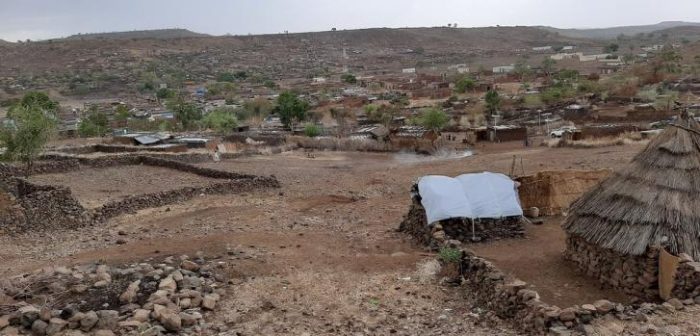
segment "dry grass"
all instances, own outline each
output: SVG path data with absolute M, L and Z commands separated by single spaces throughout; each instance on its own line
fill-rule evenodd
M 286 138 L 288 144 L 295 144 L 302 148 L 338 151 L 365 151 L 386 152 L 392 150 L 390 144 L 368 139 L 337 138 L 325 137 L 317 137 L 313 138 L 302 136 L 290 136 Z
M 645 253 L 648 247 L 656 245 L 664 245 L 672 254 L 687 253 L 696 259 L 700 258 L 700 209 L 700 200 L 697 196 L 700 191 L 700 136 L 696 132 L 700 131 L 700 125 L 691 119 L 687 119 L 682 124 L 690 130 L 678 127 L 669 127 L 651 141 L 647 147 L 633 159 L 628 166 L 614 174 L 574 203 L 569 216 L 564 224 L 564 228 L 569 234 L 581 237 L 590 243 L 625 254 L 638 255 Z
M 570 140 L 562 138 L 552 139 L 548 139 L 544 141 L 544 145 L 551 148 L 556 147 L 579 148 L 598 148 L 605 147 L 626 145 L 644 143 L 648 143 L 648 140 L 643 139 L 640 133 L 636 132 L 627 132 L 615 137 L 607 137 L 590 139 L 576 140 Z

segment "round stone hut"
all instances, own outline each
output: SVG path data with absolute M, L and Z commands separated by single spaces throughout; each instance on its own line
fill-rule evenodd
M 677 256 L 683 252 L 696 260 L 700 260 L 700 125 L 691 118 L 683 116 L 652 140 L 644 150 L 635 157 L 629 165 L 614 173 L 572 204 L 569 215 L 563 224 L 567 237 L 566 257 L 578 265 L 581 270 L 605 284 L 639 298 L 658 298 L 658 262 L 660 247 Z

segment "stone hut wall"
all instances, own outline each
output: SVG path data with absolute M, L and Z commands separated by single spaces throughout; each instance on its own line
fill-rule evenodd
M 651 248 L 645 255 L 639 256 L 624 255 L 609 249 L 604 249 L 589 243 L 583 239 L 573 236 L 569 236 L 566 243 L 567 247 L 564 254 L 567 259 L 573 261 L 582 272 L 591 277 L 596 279 L 605 285 L 629 295 L 646 300 L 654 300 L 658 298 L 659 289 L 658 284 L 658 273 L 659 251 Z
M 675 277 L 673 290 L 672 291 L 672 296 L 681 300 L 691 299 L 696 303 L 700 303 L 700 262 L 695 261 L 690 257 L 686 255 L 682 255 L 680 261 Z
M 499 219 L 484 219 L 475 221 L 473 233 L 471 222 L 460 219 L 453 219 L 441 221 L 428 227 L 425 210 L 418 200 L 414 198 L 412 205 L 408 213 L 404 218 L 399 227 L 399 231 L 411 234 L 416 240 L 432 249 L 436 249 L 445 242 L 451 240 L 457 240 L 464 243 L 521 237 L 524 235 L 524 229 L 521 221 L 519 217 L 511 217 Z
M 529 285 L 521 280 L 510 278 L 490 262 L 473 254 L 467 250 L 463 250 L 461 266 L 462 274 L 465 280 L 464 286 L 467 290 L 466 293 L 474 300 L 476 304 L 493 312 L 497 316 L 513 323 L 515 327 L 524 331 L 529 335 L 544 335 L 550 332 L 560 332 L 554 334 L 568 334 L 569 330 L 582 328 L 596 318 L 609 314 L 616 314 L 632 310 L 632 307 L 616 304 L 606 300 L 599 300 L 592 304 L 560 308 L 541 301 L 539 295 L 536 291 L 529 289 Z

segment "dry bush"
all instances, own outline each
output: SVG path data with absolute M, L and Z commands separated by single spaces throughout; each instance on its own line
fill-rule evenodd
M 636 132 L 627 132 L 615 137 L 607 137 L 578 140 L 570 140 L 562 138 L 544 140 L 543 144 L 551 148 L 556 147 L 579 148 L 595 148 L 643 143 L 649 142 L 643 139 L 640 133 Z
M 295 144 L 302 148 L 337 151 L 376 151 L 380 152 L 391 151 L 391 147 L 390 144 L 381 142 L 375 140 L 367 139 L 340 138 L 320 137 L 313 138 L 301 136 L 290 136 L 286 138 L 288 144 Z

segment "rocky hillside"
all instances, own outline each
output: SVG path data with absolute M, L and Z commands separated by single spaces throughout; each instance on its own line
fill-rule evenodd
M 639 34 L 646 34 L 653 33 L 668 29 L 679 27 L 696 27 L 700 26 L 700 23 L 693 22 L 673 21 L 667 21 L 656 24 L 632 26 L 625 26 L 605 28 L 583 29 L 563 29 L 551 27 L 540 27 L 543 29 L 548 31 L 557 33 L 563 36 L 574 38 L 595 39 L 613 39 L 622 34 L 629 36 L 633 36 Z
M 198 33 L 185 29 L 160 29 L 156 30 L 144 30 L 120 32 L 97 33 L 81 34 L 73 35 L 64 39 L 71 40 L 102 39 L 166 39 L 177 38 L 200 37 L 205 37 L 210 35 Z

